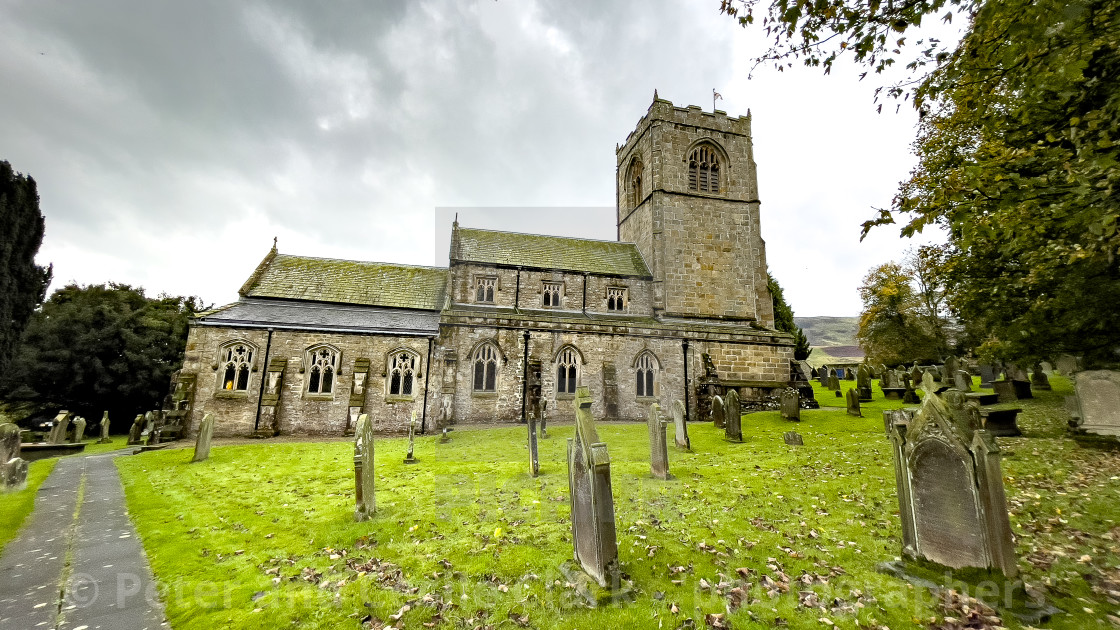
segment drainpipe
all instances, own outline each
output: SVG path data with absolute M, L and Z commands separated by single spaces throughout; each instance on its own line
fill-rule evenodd
M 254 433 L 259 429 L 260 412 L 262 404 L 263 392 L 267 378 L 268 370 L 268 365 L 271 343 L 274 328 L 268 328 L 268 337 L 266 347 L 266 353 L 264 357 L 262 374 L 260 382 L 254 427 Z
M 516 278 L 515 299 L 514 306 L 514 312 L 517 313 L 519 312 L 519 304 L 520 282 L 521 267 L 517 267 Z
M 685 338 L 682 342 L 682 346 L 684 361 L 684 402 L 686 410 L 685 415 L 686 422 L 690 417 L 689 385 L 688 368 L 688 355 L 689 341 Z
M 426 419 L 428 404 L 428 393 L 431 370 L 431 359 L 433 342 L 434 338 L 428 337 L 428 347 L 427 358 L 425 368 L 425 378 L 422 411 L 422 423 L 420 432 L 422 435 L 426 433 Z
M 587 294 L 587 288 L 588 274 L 584 272 L 583 277 L 583 298 L 582 311 L 585 316 L 586 314 L 586 310 L 587 302 L 586 304 Z
M 530 333 L 528 329 L 523 332 L 524 345 L 523 362 L 523 373 L 521 397 L 521 415 L 520 422 L 523 424 L 527 423 L 526 409 L 527 405 L 527 374 L 529 347 Z

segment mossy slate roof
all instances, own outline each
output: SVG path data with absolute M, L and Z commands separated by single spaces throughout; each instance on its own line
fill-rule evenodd
M 452 261 L 503 265 L 537 269 L 551 269 L 607 275 L 653 278 L 636 245 L 628 243 L 462 228 L 458 228 L 453 236 Z
M 365 305 L 440 311 L 445 303 L 448 269 L 442 268 L 318 258 L 270 253 L 242 288 L 240 294 L 245 297 L 303 300 L 343 304 Z

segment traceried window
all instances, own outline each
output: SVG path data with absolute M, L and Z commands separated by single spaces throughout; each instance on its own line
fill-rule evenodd
M 655 384 L 658 365 L 656 360 L 650 352 L 644 352 L 638 359 L 636 363 L 636 392 L 638 397 L 651 397 L 655 396 Z
M 496 386 L 497 372 L 500 356 L 496 348 L 489 342 L 478 347 L 473 357 L 473 391 L 478 392 L 496 392 Z
M 720 189 L 720 183 L 719 179 L 720 167 L 718 156 L 712 147 L 705 145 L 701 145 L 692 151 L 688 158 L 689 166 L 689 189 L 702 192 L 718 193 Z
M 495 294 L 496 278 L 490 277 L 481 277 L 476 279 L 475 290 L 476 302 L 483 303 L 493 303 L 495 299 Z
M 558 394 L 574 394 L 576 390 L 578 379 L 579 355 L 574 348 L 569 347 L 564 349 L 558 354 L 556 362 L 557 368 L 557 388 L 556 390 Z
M 320 346 L 310 350 L 308 358 L 308 383 L 307 392 L 311 394 L 333 394 L 333 387 L 337 373 L 338 351 L 328 346 Z
M 607 288 L 607 310 L 612 311 L 622 311 L 626 310 L 627 302 L 627 288 Z
M 388 379 L 388 392 L 390 396 L 410 397 L 414 395 L 416 374 L 419 361 L 419 357 L 415 353 L 405 350 L 396 351 L 390 356 L 387 375 Z
M 631 164 L 628 176 L 628 199 L 630 208 L 635 208 L 640 204 L 643 198 L 642 193 L 642 170 L 643 166 L 641 160 L 635 159 Z
M 543 288 L 543 307 L 554 308 L 561 306 L 561 299 L 563 292 L 563 285 L 559 283 L 544 283 Z
M 222 391 L 241 392 L 247 392 L 249 385 L 249 378 L 253 362 L 254 348 L 249 344 L 238 342 L 223 345 L 220 350 L 220 359 L 221 387 Z

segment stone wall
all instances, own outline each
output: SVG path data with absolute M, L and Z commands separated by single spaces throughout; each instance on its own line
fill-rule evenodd
M 494 302 L 482 305 L 497 308 L 515 308 L 527 309 L 543 309 L 543 286 L 545 282 L 563 284 L 564 293 L 560 310 L 581 311 L 586 307 L 587 312 L 607 313 L 607 287 L 624 287 L 628 290 L 629 302 L 626 314 L 648 316 L 653 314 L 653 298 L 651 281 L 638 278 L 628 278 L 557 271 L 523 270 L 519 274 L 517 270 L 488 265 L 474 264 L 457 264 L 453 267 L 452 280 L 452 301 L 458 304 L 477 305 L 475 286 L 476 279 L 482 277 L 497 278 Z M 586 305 L 584 302 L 584 287 L 586 281 Z M 520 289 L 517 283 L 520 275 Z

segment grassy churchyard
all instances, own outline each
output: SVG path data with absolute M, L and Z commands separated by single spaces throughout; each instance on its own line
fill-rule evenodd
M 893 467 L 880 413 L 890 404 L 879 393 L 860 418 L 849 417 L 831 392 L 817 388 L 817 399 L 833 408 L 804 411 L 800 426 L 782 421 L 776 411 L 744 415 L 744 444 L 729 444 L 711 424 L 691 424 L 692 453 L 670 448 L 672 482 L 649 477 L 648 437 L 645 424 L 600 424 L 600 436 L 610 447 L 620 563 L 633 591 L 633 601 L 587 607 L 581 590 L 558 567 L 572 556 L 565 448 L 573 426 L 557 426 L 540 443 L 541 477 L 530 477 L 524 427 L 455 431 L 449 444 L 429 435 L 417 439 L 418 464 L 404 465 L 405 438 L 377 441 L 377 516 L 367 523 L 354 522 L 353 452 L 351 443 L 268 443 L 215 447 L 208 461 L 190 465 L 191 449 L 167 450 L 118 459 L 130 509 L 160 583 L 172 628 L 515 627 L 550 628 L 815 627 L 865 628 L 956 627 L 984 616 L 876 571 L 876 565 L 900 555 L 900 533 Z M 1068 381 L 1055 376 L 1053 390 L 1021 403 L 1024 437 L 999 439 L 1020 568 L 1030 589 L 1067 612 L 1039 625 L 1052 628 L 1110 627 L 1120 594 L 1120 457 L 1110 449 L 1081 444 L 1065 436 L 1062 398 L 1071 391 Z M 788 447 L 781 436 L 792 427 L 804 435 L 804 447 Z M 1009 617 L 1001 625 L 1025 627 Z

